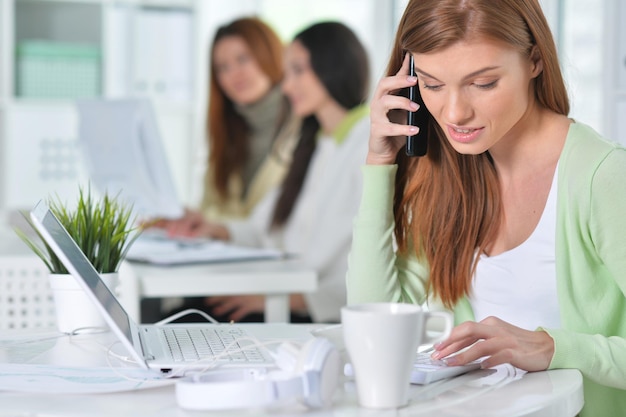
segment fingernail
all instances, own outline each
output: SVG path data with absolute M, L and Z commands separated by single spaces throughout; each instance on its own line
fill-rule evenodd
M 413 102 L 411 102 L 410 105 L 411 109 L 417 110 L 419 107 L 419 105 L 417 103 Z
M 416 133 L 418 132 L 418 128 L 414 126 L 410 126 L 409 128 L 409 132 L 412 133 Z
M 432 355 L 431 353 L 431 358 L 435 360 L 436 360 L 440 359 L 441 355 L 441 352 L 437 351 L 435 351 Z
M 454 357 L 449 357 L 451 358 L 446 358 L 441 360 L 448 366 L 455 366 L 458 364 L 458 360 Z
M 415 76 L 408 76 L 407 79 L 407 81 L 411 82 L 415 82 L 417 81 L 417 77 Z

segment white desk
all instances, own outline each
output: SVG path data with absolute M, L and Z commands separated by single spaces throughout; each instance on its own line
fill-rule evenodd
M 295 259 L 284 259 L 282 260 L 270 260 L 204 264 L 165 267 L 138 263 L 125 262 L 120 269 L 121 287 L 120 291 L 123 304 L 131 316 L 138 321 L 140 314 L 140 302 L 142 298 L 157 297 L 189 297 L 214 295 L 265 294 L 265 322 L 289 322 L 289 294 L 312 292 L 317 290 L 317 275 L 314 270 L 304 267 L 301 262 Z
M 270 322 L 289 322 L 289 294 L 317 291 L 318 285 L 316 271 L 306 267 L 296 259 L 282 259 L 280 260 L 268 260 L 199 264 L 184 266 L 163 266 L 126 262 L 120 267 L 120 299 L 130 316 L 139 323 L 140 316 L 140 303 L 142 298 L 157 297 L 187 297 L 218 295 L 265 294 L 265 321 Z M 32 251 L 21 241 L 13 231 L 9 231 L 4 227 L 0 227 L 0 255 L 30 255 L 36 258 Z
M 301 405 L 294 405 L 273 410 L 252 410 L 205 412 L 190 412 L 177 407 L 173 386 L 109 394 L 92 394 L 88 395 L 25 393 L 0 391 L 1 416 L 82 416 L 105 417 L 132 416 L 136 417 L 261 416 L 291 416 L 332 417 L 345 416 L 372 417 L 447 416 L 480 417 L 524 416 L 539 417 L 566 417 L 576 415 L 583 406 L 582 377 L 578 370 L 558 370 L 525 374 L 520 380 L 489 382 L 490 370 L 483 370 L 426 386 L 412 386 L 409 406 L 396 410 L 369 410 L 358 407 L 354 384 L 350 381 L 344 382 L 337 391 L 332 409 L 318 410 L 307 410 Z M 70 343 L 66 337 L 52 341 L 44 341 L 45 348 L 25 362 L 61 365 L 83 366 L 93 362 L 92 366 L 103 366 L 105 352 L 94 343 L 89 344 L 89 338 L 100 339 L 106 335 L 81 336 Z M 310 326 L 270 324 L 247 325 L 253 334 L 261 326 L 285 337 L 306 340 Z M 0 363 L 15 362 L 15 358 L 5 349 L 0 349 Z M 14 340 L 25 333 L 13 332 L 0 335 L 0 345 L 8 339 Z M 11 349 L 22 352 L 14 343 Z M 30 333 L 30 339 L 38 337 Z

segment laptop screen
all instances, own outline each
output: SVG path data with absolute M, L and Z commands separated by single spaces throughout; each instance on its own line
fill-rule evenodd
M 132 326 L 128 315 L 115 296 L 104 283 L 95 269 L 59 221 L 49 209 L 45 203 L 41 202 L 31 211 L 31 216 L 36 225 L 42 226 L 43 230 L 38 227 L 43 236 L 52 240 L 53 242 L 46 240 L 70 272 L 75 272 L 79 275 L 73 274 L 76 279 L 82 279 L 123 334 L 129 341 L 133 340 L 131 330 Z

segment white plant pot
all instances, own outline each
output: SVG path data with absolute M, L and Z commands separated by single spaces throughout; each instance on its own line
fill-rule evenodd
M 62 333 L 72 333 L 78 330 L 90 330 L 107 329 L 108 327 L 102 315 L 93 301 L 85 292 L 74 277 L 70 274 L 50 274 L 49 277 L 55 306 L 57 327 Z M 119 274 L 116 272 L 112 273 L 101 274 L 101 278 L 110 290 L 115 293 L 119 282 Z

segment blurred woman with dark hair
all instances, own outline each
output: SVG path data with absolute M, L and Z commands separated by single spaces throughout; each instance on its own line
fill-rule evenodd
M 271 193 L 260 203 L 247 221 L 207 224 L 193 232 L 197 236 L 208 236 L 246 245 L 280 248 L 301 258 L 303 262 L 317 271 L 319 279 L 319 289 L 316 293 L 291 295 L 292 321 L 332 322 L 340 320 L 340 307 L 346 303 L 345 276 L 351 240 L 352 219 L 359 204 L 362 180 L 360 170 L 367 151 L 367 137 L 369 132 L 366 102 L 369 80 L 369 69 L 367 53 L 355 34 L 345 25 L 335 22 L 322 22 L 309 27 L 298 34 L 287 48 L 285 59 L 286 70 L 282 89 L 289 99 L 295 114 L 303 118 L 299 141 L 294 152 L 293 162 L 282 186 Z M 225 297 L 211 297 L 205 300 L 213 315 L 235 320 L 259 319 L 264 307 L 263 296 L 229 296 Z

